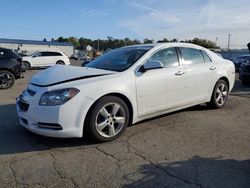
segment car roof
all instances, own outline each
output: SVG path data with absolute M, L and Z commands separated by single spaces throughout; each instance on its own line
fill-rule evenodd
M 159 43 L 143 44 L 142 44 L 127 46 L 124 47 L 171 47 L 173 46 L 178 47 L 188 47 L 201 49 L 205 49 L 204 47 L 194 44 L 190 43 L 174 42 L 167 42 L 165 43 Z
M 61 51 L 49 50 L 43 50 L 41 51 L 36 51 L 39 52 L 56 52 L 63 53 Z

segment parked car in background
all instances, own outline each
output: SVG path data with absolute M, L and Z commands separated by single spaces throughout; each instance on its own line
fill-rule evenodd
M 229 93 L 233 87 L 235 79 L 235 69 L 234 65 L 231 61 L 224 59 L 207 49 L 196 45 L 185 43 L 160 43 L 155 44 L 128 46 L 116 49 L 93 60 L 84 67 L 68 67 L 57 65 L 43 71 L 34 76 L 30 82 L 27 89 L 21 94 L 17 100 L 17 108 L 20 124 L 32 132 L 42 135 L 54 137 L 82 137 L 84 133 L 89 134 L 94 139 L 101 142 L 110 141 L 120 136 L 125 130 L 128 125 L 138 122 L 142 120 L 203 103 L 207 103 L 214 108 L 222 108 L 225 104 L 228 98 Z
M 27 54 L 23 53 L 18 53 L 19 56 L 22 57 L 29 56 Z
M 248 61 L 243 63 L 242 63 L 240 67 L 239 75 L 239 79 L 241 80 L 243 85 L 250 85 L 250 61 Z
M 15 82 L 15 79 L 20 78 L 22 73 L 22 58 L 15 53 L 11 50 L 10 49 L 0 48 L 0 89 L 5 89 L 9 88 L 13 86 Z
M 79 53 L 77 54 L 72 54 L 72 57 L 71 55 L 70 59 L 79 60 L 89 61 L 91 58 L 84 54 Z
M 235 66 L 236 72 L 239 72 L 240 67 L 242 63 L 250 61 L 250 54 L 246 54 L 248 55 L 242 55 L 235 57 L 232 58 L 232 60 Z
M 57 51 L 39 51 L 32 54 L 33 55 L 23 57 L 23 64 L 25 65 L 26 69 L 28 69 L 32 67 L 45 67 L 52 66 L 56 64 L 66 65 L 70 65 L 70 63 L 69 59 L 66 55 L 61 52 Z

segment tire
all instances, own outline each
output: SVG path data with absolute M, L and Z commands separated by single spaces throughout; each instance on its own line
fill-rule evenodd
M 26 61 L 23 62 L 23 63 L 25 70 L 29 70 L 31 67 L 30 63 Z
M 98 142 L 104 142 L 111 141 L 117 138 L 122 135 L 129 123 L 129 111 L 128 107 L 125 102 L 121 99 L 117 97 L 113 96 L 105 96 L 97 101 L 94 105 L 88 116 L 87 127 L 87 129 L 91 139 Z
M 65 63 L 61 60 L 60 60 L 56 62 L 56 64 L 65 65 Z
M 10 71 L 4 70 L 0 70 L 0 89 L 6 89 L 10 88 L 14 85 L 15 81 L 15 77 L 14 76 Z
M 223 107 L 227 101 L 229 92 L 229 87 L 226 81 L 223 80 L 219 80 L 216 84 L 214 88 L 210 102 L 208 103 L 209 105 L 210 106 L 215 109 L 218 109 Z

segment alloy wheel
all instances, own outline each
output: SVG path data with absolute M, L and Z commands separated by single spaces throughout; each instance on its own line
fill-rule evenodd
M 125 123 L 125 112 L 123 108 L 120 104 L 113 102 L 114 103 L 109 103 L 105 105 L 102 107 L 101 108 L 97 114 L 95 121 L 95 126 L 98 133 L 102 136 L 107 138 L 111 138 L 117 135 L 122 129 Z
M 0 75 L 0 88 L 5 89 L 11 87 L 11 85 L 12 85 L 14 81 L 13 77 L 10 73 L 6 72 L 1 72 Z
M 228 95 L 228 90 L 225 84 L 224 83 L 220 83 L 217 88 L 216 91 L 216 96 L 215 94 L 216 102 L 219 103 L 217 104 L 221 106 L 224 105 L 225 101 L 226 102 Z

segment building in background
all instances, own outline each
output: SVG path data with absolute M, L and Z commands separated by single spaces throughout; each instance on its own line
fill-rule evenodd
M 19 53 L 27 54 L 28 55 L 34 52 L 39 51 L 60 51 L 64 53 L 65 55 L 70 56 L 74 53 L 74 48 L 72 44 L 68 42 L 58 42 L 42 41 L 28 40 L 12 39 L 8 39 L 0 38 L 0 47 L 11 49 L 18 52 Z

